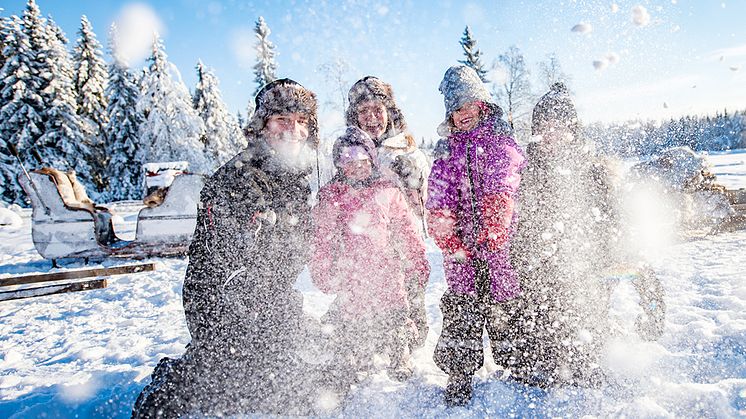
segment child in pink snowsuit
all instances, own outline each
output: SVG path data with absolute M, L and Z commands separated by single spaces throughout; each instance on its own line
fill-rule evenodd
M 446 118 L 437 131 L 447 138 L 440 141 L 430 177 L 427 203 L 429 232 L 443 252 L 443 263 L 448 288 L 441 300 L 443 327 L 434 355 L 435 364 L 449 375 L 444 399 L 448 405 L 466 405 L 472 397 L 471 377 L 483 364 L 482 331 L 486 326 L 495 360 L 501 364 L 509 316 L 511 302 L 520 292 L 518 280 L 509 260 L 509 240 L 512 234 L 514 215 L 514 203 L 525 161 L 523 153 L 510 135 L 510 130 L 501 118 L 502 111 L 493 101 L 474 69 L 464 66 L 454 66 L 447 71 L 439 89 L 445 98 Z
M 408 315 L 407 285 L 425 288 L 430 271 L 423 241 L 409 212 L 405 197 L 396 185 L 380 176 L 374 143 L 365 132 L 354 126 L 335 142 L 333 156 L 338 172 L 332 180 L 319 191 L 318 204 L 312 213 L 315 225 L 314 250 L 310 266 L 314 284 L 323 292 L 337 295 L 332 314 L 328 316 L 335 327 L 334 353 L 347 364 L 347 377 L 355 376 L 357 372 L 369 369 L 374 354 L 388 352 L 390 360 L 389 375 L 398 380 L 406 380 L 412 373 L 409 357 L 409 344 L 417 331 Z M 402 260 L 407 261 L 402 269 Z

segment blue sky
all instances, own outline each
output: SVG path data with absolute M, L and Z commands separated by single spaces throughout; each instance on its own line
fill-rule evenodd
M 572 76 L 572 86 L 583 122 L 622 120 L 638 117 L 657 119 L 692 113 L 713 113 L 724 108 L 746 110 L 746 0 L 574 1 L 390 1 L 386 0 L 310 1 L 209 1 L 195 0 L 134 2 L 37 0 L 44 15 L 52 15 L 73 43 L 82 13 L 88 16 L 101 42 L 105 44 L 109 25 L 135 4 L 153 13 L 158 18 L 169 59 L 176 64 L 190 90 L 196 81 L 194 67 L 198 59 L 213 68 L 220 80 L 224 97 L 231 111 L 244 111 L 255 89 L 253 78 L 253 26 L 259 15 L 263 16 L 273 32 L 270 38 L 276 46 L 280 77 L 291 77 L 317 92 L 322 105 L 321 128 L 331 136 L 343 122 L 337 108 L 343 98 L 335 83 L 328 81 L 320 67 L 340 59 L 347 63 L 343 92 L 360 77 L 373 74 L 391 83 L 415 138 L 436 138 L 435 128 L 444 116 L 443 102 L 437 88 L 445 70 L 463 57 L 459 41 L 465 25 L 469 24 L 481 50 L 484 64 L 489 66 L 497 56 L 513 44 L 520 47 L 535 74 L 537 62 L 556 52 L 564 71 Z M 5 0 L 3 16 L 22 13 L 25 0 Z M 633 7 L 644 7 L 643 27 L 633 23 Z M 589 33 L 571 32 L 571 28 L 581 22 L 593 28 Z M 610 56 L 604 69 L 596 69 L 592 63 Z M 138 68 L 142 61 L 131 63 Z M 533 81 L 539 94 L 538 81 Z

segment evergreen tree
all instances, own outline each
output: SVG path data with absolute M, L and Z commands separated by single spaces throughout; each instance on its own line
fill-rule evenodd
M 4 50 L 6 45 L 5 38 L 6 31 L 10 29 L 8 28 L 12 25 L 9 18 L 4 17 L 0 17 L 0 70 L 4 66 L 5 60 Z M 0 11 L 2 11 L 2 8 L 0 8 Z
M 735 147 L 740 148 L 746 148 L 746 110 L 745 110 L 735 114 L 737 119 L 736 124 L 736 130 L 738 137 L 736 138 Z
M 6 22 L 11 28 L 4 31 L 6 61 L 0 74 L 0 137 L 4 140 L 3 148 L 7 149 L 11 143 L 18 150 L 21 161 L 29 169 L 42 165 L 49 165 L 63 170 L 75 169 L 84 183 L 90 180 L 90 172 L 85 157 L 87 151 L 84 142 L 85 126 L 74 112 L 74 100 L 70 76 L 72 71 L 64 44 L 64 36 L 59 28 L 53 21 L 42 18 L 39 9 L 34 0 L 28 0 L 22 18 L 14 17 Z M 4 199 L 21 203 L 26 199 L 19 197 L 15 182 L 8 181 L 10 185 L 3 190 Z M 3 178 L 13 177 L 11 171 L 6 170 Z M 10 162 L 4 149 L 4 162 Z
M 166 52 L 158 35 L 154 38 L 152 55 L 148 59 L 148 69 L 142 76 L 141 94 L 136 107 L 144 116 L 144 120 L 140 127 L 140 162 L 189 161 L 191 171 L 198 172 L 209 170 L 204 153 L 204 145 L 199 141 L 204 131 L 204 124 L 192 107 L 191 98 L 174 65 L 167 61 Z
M 275 47 L 269 40 L 269 36 L 271 31 L 261 15 L 255 25 L 255 34 L 257 38 L 257 43 L 256 47 L 257 55 L 257 62 L 254 67 L 255 77 L 255 81 L 257 85 L 254 95 L 265 85 L 277 79 L 276 75 L 277 65 L 275 61 L 276 52 Z
M 105 89 L 107 74 L 101 45 L 98 41 L 90 23 L 85 15 L 81 17 L 81 26 L 78 32 L 78 38 L 73 54 L 73 61 L 74 69 L 72 82 L 76 98 L 76 113 L 87 122 L 91 129 L 87 144 L 91 151 L 90 162 L 93 172 L 94 180 L 99 191 L 104 191 L 106 178 L 103 174 L 105 170 L 108 158 L 105 152 L 106 139 L 105 132 L 107 121 Z
M 460 41 L 466 59 L 459 62 L 475 70 L 482 81 L 483 82 L 489 82 L 486 78 L 486 72 L 480 60 L 481 52 L 476 46 L 477 41 L 474 38 L 468 25 L 465 28 L 463 35 Z
M 45 24 L 45 29 L 47 33 L 47 40 L 49 47 L 48 55 L 49 59 L 49 65 L 53 70 L 54 74 L 50 81 L 51 92 L 53 100 L 60 100 L 71 106 L 75 111 L 76 107 L 77 96 L 74 84 L 74 69 L 70 54 L 67 48 L 68 40 L 60 27 L 50 18 L 47 18 Z
M 44 125 L 42 115 L 44 106 L 38 93 L 40 80 L 33 76 L 33 56 L 28 39 L 21 26 L 21 21 L 16 15 L 5 21 L 1 35 L 5 47 L 3 51 L 5 62 L 0 71 L 0 199 L 6 202 L 25 205 L 26 200 L 25 195 L 17 181 L 17 176 L 22 172 L 16 160 L 11 154 L 9 146 L 13 145 L 19 152 L 30 151 L 31 146 L 43 131 Z M 29 167 L 37 166 L 33 162 L 23 161 Z M 21 159 L 27 156 L 22 154 Z
M 244 137 L 238 124 L 231 114 L 227 111 L 218 86 L 219 82 L 215 75 L 199 61 L 196 67 L 198 79 L 193 98 L 193 105 L 205 125 L 203 141 L 207 158 L 212 164 L 213 170 L 225 163 L 242 149 L 245 145 Z
M 140 146 L 139 147 L 138 131 L 142 121 L 142 116 L 137 110 L 139 90 L 133 79 L 127 65 L 120 56 L 116 43 L 116 27 L 112 25 L 109 40 L 110 54 L 113 58 L 108 69 L 108 82 L 105 90 L 107 122 L 104 132 L 107 139 L 106 146 L 106 154 L 109 158 L 105 173 L 108 183 L 107 200 L 141 199 L 143 195 L 143 184 L 141 163 L 138 159 Z
M 243 128 L 244 124 L 245 126 L 246 121 L 240 111 L 240 110 L 236 112 L 236 120 L 240 128 Z
M 42 163 L 34 158 L 39 155 L 36 149 L 39 138 L 45 133 L 45 113 L 51 104 L 49 85 L 54 69 L 49 67 L 49 46 L 43 20 L 37 6 L 33 0 L 29 0 L 21 18 L 14 17 L 17 23 L 17 33 L 15 37 L 15 51 L 8 54 L 9 66 L 3 75 L 11 78 L 6 81 L 4 90 L 11 89 L 23 99 L 11 101 L 18 107 L 14 124 L 6 124 L 17 136 L 12 142 L 16 145 L 22 162 L 29 168 L 36 167 Z M 7 140 L 12 139 L 12 135 L 2 135 Z M 11 117 L 13 113 L 7 112 L 7 118 Z M 15 106 L 11 105 L 6 109 L 10 110 Z M 4 117 L 2 121 L 9 121 Z
M 60 27 L 52 20 L 47 20 L 44 27 L 47 37 L 47 46 L 38 50 L 37 62 L 42 64 L 41 71 L 49 69 L 51 73 L 44 93 L 48 93 L 46 109 L 44 113 L 45 125 L 44 134 L 38 139 L 36 147 L 42 158 L 42 163 L 62 170 L 75 170 L 78 178 L 87 188 L 92 197 L 97 198 L 98 191 L 93 182 L 94 175 L 91 169 L 91 128 L 87 121 L 78 116 L 75 110 L 76 102 L 72 76 L 73 68 L 66 46 L 67 41 Z

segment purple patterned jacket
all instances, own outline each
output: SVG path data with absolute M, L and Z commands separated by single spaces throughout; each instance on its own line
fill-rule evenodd
M 520 178 L 520 173 L 525 165 L 525 158 L 522 150 L 511 137 L 497 133 L 495 118 L 486 118 L 470 131 L 451 134 L 447 140 L 449 152 L 434 162 L 429 179 L 428 196 L 426 206 L 428 210 L 449 210 L 456 215 L 456 232 L 470 254 L 466 260 L 444 254 L 444 271 L 449 288 L 452 292 L 464 294 L 476 294 L 473 259 L 485 260 L 490 270 L 492 296 L 498 301 L 503 301 L 516 297 L 520 292 L 520 286 L 509 259 L 509 245 L 497 251 L 490 251 L 483 245 L 478 245 L 474 233 L 481 230 L 481 203 L 486 196 L 504 193 L 516 201 Z M 467 147 L 469 155 L 471 174 L 474 184 L 471 190 L 467 167 Z M 476 206 L 472 212 L 472 201 Z M 511 221 L 510 233 L 514 229 Z

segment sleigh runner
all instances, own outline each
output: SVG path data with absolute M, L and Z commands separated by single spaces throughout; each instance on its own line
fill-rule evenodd
M 32 238 L 36 249 L 43 258 L 50 259 L 55 263 L 57 259 L 66 258 L 102 259 L 108 257 L 135 257 L 184 255 L 187 251 L 196 223 L 197 207 L 200 191 L 204 184 L 203 176 L 196 174 L 177 174 L 160 201 L 139 210 L 135 239 L 130 241 L 124 240 L 117 236 L 114 230 L 109 210 L 94 203 L 87 196 L 84 189 L 74 177 L 54 169 L 47 168 L 30 172 L 28 176 L 20 175 L 19 182 L 29 197 L 32 205 Z

